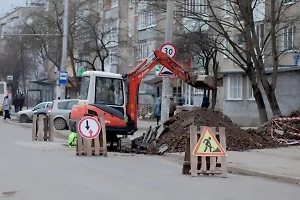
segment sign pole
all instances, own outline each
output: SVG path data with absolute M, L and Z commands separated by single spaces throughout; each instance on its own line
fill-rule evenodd
M 67 59 L 67 54 L 68 36 L 68 20 L 69 0 L 64 0 L 64 11 L 63 28 L 63 39 L 62 54 L 62 58 L 61 62 L 60 71 L 66 71 Z M 60 93 L 57 93 L 57 97 L 60 97 L 61 99 L 65 99 L 65 95 L 66 85 L 64 84 L 60 84 Z
M 170 82 L 170 78 L 168 77 L 163 77 L 162 90 L 162 97 L 161 122 L 163 123 L 169 119 L 169 110 L 171 93 Z M 172 43 L 173 29 L 173 17 L 174 5 L 174 1 L 172 0 L 168 0 L 167 3 L 166 19 L 165 38 L 165 43 Z

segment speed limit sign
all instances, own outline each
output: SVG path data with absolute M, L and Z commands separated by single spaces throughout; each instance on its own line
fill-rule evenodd
M 175 56 L 176 52 L 175 46 L 173 44 L 169 43 L 166 43 L 162 45 L 160 50 L 164 53 L 165 53 L 171 57 L 172 58 Z

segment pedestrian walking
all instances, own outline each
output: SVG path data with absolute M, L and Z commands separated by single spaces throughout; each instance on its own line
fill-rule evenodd
M 159 123 L 161 116 L 161 97 L 158 97 L 155 102 L 154 107 L 154 117 L 155 117 L 157 121 L 157 125 L 158 127 Z
M 3 104 L 4 116 L 4 120 L 9 119 L 11 119 L 10 112 L 10 105 L 8 95 L 4 97 Z

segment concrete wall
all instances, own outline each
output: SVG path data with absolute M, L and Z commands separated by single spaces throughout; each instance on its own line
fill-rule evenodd
M 231 118 L 233 122 L 239 125 L 244 126 L 260 126 L 259 117 L 257 107 L 255 100 L 251 100 L 247 98 L 248 92 L 247 76 L 243 76 L 243 96 L 242 100 L 227 100 L 228 76 L 224 76 L 223 105 L 223 113 Z M 288 115 L 292 111 L 300 109 L 300 71 L 292 71 L 290 72 L 285 72 L 279 73 L 277 86 L 276 91 L 276 95 L 283 115 Z M 265 96 L 264 97 L 266 106 L 269 119 L 273 116 L 269 106 L 268 102 Z

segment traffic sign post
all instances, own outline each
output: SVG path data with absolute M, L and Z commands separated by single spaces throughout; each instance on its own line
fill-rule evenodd
M 97 137 L 100 133 L 101 129 L 101 125 L 99 121 L 95 118 L 94 117 L 86 116 L 81 119 L 78 124 L 78 131 L 81 136 L 82 137 L 86 139 L 93 139 Z
M 104 116 L 100 114 L 100 123 L 96 117 L 86 116 L 79 120 L 77 120 L 77 136 L 76 155 L 85 155 L 89 156 L 93 155 L 97 156 L 101 155 L 105 157 L 107 156 L 107 151 L 106 132 Z
M 167 54 L 168 55 L 172 58 L 176 55 L 176 49 L 174 45 L 170 43 L 166 43 L 161 46 L 160 51 Z M 166 77 L 173 78 L 177 76 L 172 72 L 172 71 L 165 67 L 162 67 L 158 73 L 157 76 L 160 77 Z
M 58 84 L 63 85 L 69 84 L 68 83 L 68 72 L 66 71 L 59 71 Z
M 157 76 L 160 77 L 166 77 L 173 78 L 177 76 L 171 71 L 167 68 L 166 67 L 162 67 L 158 73 Z
M 213 174 L 211 175 L 220 174 L 223 178 L 227 177 L 226 142 L 225 127 L 219 127 L 219 131 L 217 133 L 215 127 L 200 127 L 200 131 L 196 130 L 199 128 L 195 125 L 193 125 L 195 119 L 193 119 L 193 122 L 189 122 L 190 126 L 190 136 L 187 140 L 186 148 L 183 167 L 182 172 L 184 174 L 191 174 L 191 176 L 198 176 L 198 174 L 204 174 L 208 175 Z M 198 140 L 199 136 L 200 134 L 200 139 Z
M 220 144 L 210 129 L 211 128 L 205 127 L 197 144 L 193 152 L 193 155 L 196 156 L 225 156 L 227 155 L 225 151 Z
M 168 55 L 172 58 L 176 55 L 176 49 L 174 45 L 170 43 L 166 43 L 162 45 L 160 49 L 162 52 L 167 54 Z

